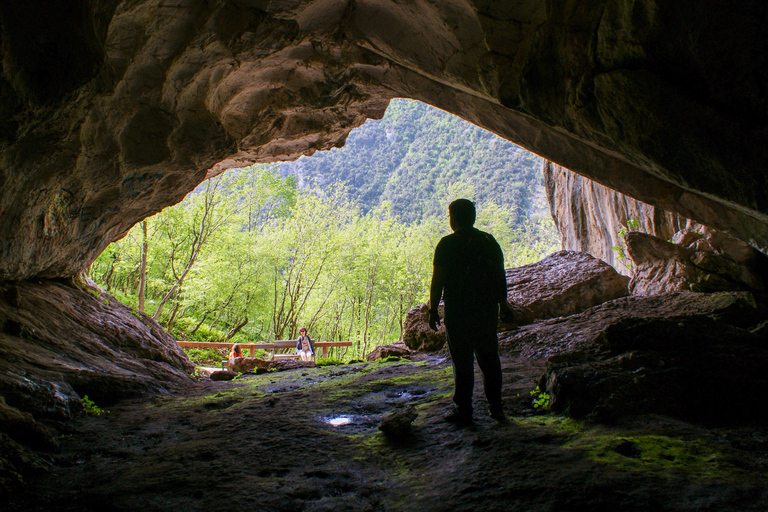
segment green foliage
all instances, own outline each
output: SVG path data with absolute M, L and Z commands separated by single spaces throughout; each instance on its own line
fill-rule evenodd
M 618 261 L 628 269 L 632 270 L 633 266 L 632 263 L 626 252 L 626 245 L 623 241 L 616 245 L 611 247 L 612 251 L 616 252 L 616 257 Z M 619 229 L 617 233 L 619 238 L 623 240 L 627 233 L 631 231 L 638 231 L 640 227 L 640 222 L 635 219 L 628 219 L 625 227 Z
M 106 411 L 98 407 L 93 401 L 89 399 L 88 395 L 82 396 L 81 402 L 85 409 L 86 414 L 93 416 L 99 416 L 104 413 L 108 413 L 110 411 Z
M 316 362 L 316 366 L 336 366 L 346 364 L 342 360 L 334 358 L 328 357 L 330 358 L 317 358 Z
M 512 211 L 511 223 L 521 222 L 537 209 L 541 214 L 545 205 L 537 201 L 536 189 L 540 189 L 542 162 L 541 158 L 462 119 L 414 100 L 396 99 L 391 102 L 382 120 L 370 120 L 350 134 L 344 147 L 317 153 L 310 158 L 302 158 L 295 162 L 281 164 L 281 172 L 300 176 L 307 187 L 317 187 L 325 191 L 341 183 L 347 185 L 349 196 L 364 213 L 371 212 L 386 202 L 391 205 L 392 215 L 407 223 L 422 222 L 429 217 L 445 215 L 447 203 L 443 201 L 442 192 L 452 187 L 450 198 L 471 197 L 479 203 L 492 202 Z
M 550 406 L 550 395 L 544 392 L 537 386 L 536 388 L 532 390 L 529 394 L 533 399 L 532 404 L 535 409 L 549 410 Z
M 222 359 L 226 357 L 226 349 L 185 347 L 183 349 L 190 360 L 198 366 L 219 366 Z

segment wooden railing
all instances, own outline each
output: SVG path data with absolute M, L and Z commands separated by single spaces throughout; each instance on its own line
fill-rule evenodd
M 238 343 L 243 350 L 250 350 L 250 356 L 255 358 L 255 351 L 258 349 L 270 351 L 274 357 L 276 349 L 295 348 L 296 340 L 277 340 L 272 343 L 263 342 L 261 343 Z M 224 348 L 231 349 L 235 343 L 205 342 L 199 342 L 177 341 L 178 345 L 182 347 L 209 348 Z M 327 358 L 327 348 L 338 347 L 347 347 L 352 346 L 352 341 L 315 341 L 314 346 L 316 351 L 322 347 L 322 353 L 321 357 Z

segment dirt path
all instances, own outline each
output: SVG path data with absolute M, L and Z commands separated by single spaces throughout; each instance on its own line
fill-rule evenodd
M 99 417 L 87 417 L 74 424 L 56 458 L 55 469 L 8 504 L 9 510 L 70 511 L 208 511 L 212 510 L 301 511 L 508 510 L 599 511 L 768 510 L 768 435 L 765 430 L 708 430 L 662 418 L 646 418 L 620 428 L 592 426 L 533 410 L 529 393 L 542 370 L 541 363 L 517 357 L 503 357 L 508 424 L 499 423 L 486 416 L 484 407 L 478 406 L 473 427 L 459 428 L 441 421 L 452 393 L 451 368 L 448 361 L 433 357 L 417 361 L 405 360 L 297 370 L 242 377 L 232 382 L 202 382 L 185 394 L 124 402 Z M 408 403 L 419 411 L 410 436 L 392 441 L 377 429 L 382 417 Z M 344 417 L 349 423 L 334 427 L 329 421 Z M 476 403 L 481 402 L 481 382 L 476 387 Z

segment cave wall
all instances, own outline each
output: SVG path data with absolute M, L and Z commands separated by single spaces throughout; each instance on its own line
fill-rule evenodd
M 635 230 L 668 240 L 678 231 L 685 229 L 701 229 L 700 225 L 676 214 L 634 199 L 579 175 L 550 161 L 545 161 L 543 171 L 545 186 L 551 213 L 559 233 L 563 250 L 585 252 L 610 264 L 619 272 L 632 277 L 631 261 L 625 253 L 623 260 L 614 248 L 624 246 L 626 241 L 618 235 L 619 230 L 627 228 L 628 221 L 638 222 Z
M 392 96 L 418 99 L 457 114 L 582 175 L 642 201 L 730 233 L 759 247 L 768 246 L 767 88 L 768 5 L 757 0 L 729 4 L 723 0 L 564 0 L 401 2 L 382 0 L 230 0 L 165 2 L 160 0 L 76 0 L 39 5 L 4 2 L 0 8 L 0 99 L 0 280 L 70 276 L 84 269 L 111 241 L 121 238 L 135 222 L 179 201 L 203 179 L 233 166 L 291 159 L 342 144 L 349 131 L 369 118 L 380 118 Z

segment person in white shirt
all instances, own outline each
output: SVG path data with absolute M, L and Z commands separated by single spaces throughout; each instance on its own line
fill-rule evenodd
M 311 361 L 314 356 L 314 343 L 307 333 L 306 328 L 302 327 L 299 329 L 300 337 L 298 338 L 296 347 L 297 353 L 301 358 L 302 361 Z

